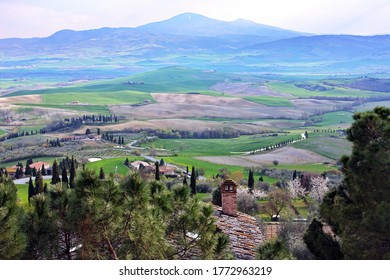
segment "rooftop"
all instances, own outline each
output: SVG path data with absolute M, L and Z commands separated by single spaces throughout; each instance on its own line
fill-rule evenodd
M 249 215 L 237 211 L 237 216 L 233 216 L 227 215 L 222 213 L 222 208 L 214 205 L 214 214 L 217 218 L 217 227 L 223 232 L 229 236 L 231 242 L 230 247 L 231 250 L 235 255 L 237 259 L 245 259 L 250 260 L 255 258 L 256 254 L 256 249 L 260 243 L 261 243 L 265 240 L 265 236 L 259 227 L 255 218 Z

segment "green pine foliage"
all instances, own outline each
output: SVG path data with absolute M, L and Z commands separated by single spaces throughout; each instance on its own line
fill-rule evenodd
M 343 255 L 340 250 L 340 244 L 333 237 L 328 234 L 324 232 L 322 223 L 314 219 L 311 223 L 307 232 L 304 236 L 304 241 L 307 245 L 309 250 L 319 259 L 326 260 L 336 260 L 343 259 Z
M 341 251 L 346 259 L 390 259 L 390 188 L 390 178 L 389 173 L 390 159 L 389 155 L 390 151 L 390 108 L 376 107 L 371 111 L 356 113 L 353 118 L 354 122 L 347 132 L 347 139 L 353 143 L 352 154 L 342 158 L 343 168 L 342 170 L 345 176 L 343 183 L 334 191 L 329 193 L 325 198 L 320 209 L 322 217 L 332 226 L 335 233 L 341 240 Z
M 271 239 L 266 241 L 257 248 L 257 253 L 256 258 L 260 260 L 290 260 L 295 259 L 289 250 L 288 246 L 284 240 L 280 239 Z
M 26 247 L 26 237 L 21 230 L 21 218 L 23 213 L 17 202 L 17 190 L 11 179 L 7 176 L 1 175 L 0 178 L 0 259 L 2 260 L 19 259 L 23 254 Z
M 54 219 L 52 214 L 47 196 L 42 193 L 40 193 L 31 198 L 30 202 L 30 206 L 23 226 L 28 238 L 28 246 L 24 258 L 29 259 L 36 259 L 40 260 L 45 259 L 57 259 L 58 253 L 58 237 L 59 237 Z

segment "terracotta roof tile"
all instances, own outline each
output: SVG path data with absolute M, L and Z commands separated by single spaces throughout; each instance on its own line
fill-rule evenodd
M 217 218 L 217 227 L 223 232 L 229 236 L 231 242 L 230 246 L 232 251 L 236 256 L 237 259 L 254 259 L 256 254 L 255 250 L 259 244 L 263 242 L 265 238 L 263 233 L 257 224 L 256 219 L 249 215 L 237 211 L 237 216 L 230 216 L 222 213 L 222 208 L 214 205 L 214 214 Z

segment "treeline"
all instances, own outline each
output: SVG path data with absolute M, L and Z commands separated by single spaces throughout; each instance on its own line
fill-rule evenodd
M 104 140 L 121 145 L 123 145 L 125 144 L 123 136 L 118 136 L 118 138 L 116 138 L 112 132 L 105 131 L 107 132 L 102 133 L 101 138 Z
M 201 131 L 174 130 L 168 130 L 170 129 L 165 130 L 161 129 L 155 130 L 151 129 L 135 130 L 126 130 L 126 132 L 138 132 L 142 131 L 146 132 L 149 136 L 153 137 L 157 137 L 163 139 L 176 139 L 185 138 L 206 139 L 210 139 L 236 138 L 241 135 L 240 131 L 235 130 L 231 128 L 224 128 L 222 129 L 209 129 Z
M 162 181 L 144 182 L 138 173 L 132 173 L 119 180 L 112 175 L 102 180 L 94 171 L 83 169 L 78 174 L 73 188 L 68 188 L 66 183 L 59 182 L 51 186 L 36 187 L 28 205 L 23 207 L 17 201 L 17 190 L 9 176 L 0 175 L 0 209 L 4 209 L 0 225 L 2 232 L 0 236 L 0 259 L 130 259 L 142 260 L 151 259 L 221 259 L 232 258 L 232 253 L 228 250 L 229 238 L 217 230 L 212 207 L 199 202 L 197 198 L 191 194 L 191 189 L 183 184 L 168 189 Z M 191 238 L 187 237 L 192 233 Z
M 0 142 L 5 142 L 3 141 L 7 140 L 19 137 L 34 135 L 41 134 L 41 131 L 35 130 L 31 130 L 29 131 L 24 131 L 17 133 L 10 133 L 4 136 L 0 137 Z

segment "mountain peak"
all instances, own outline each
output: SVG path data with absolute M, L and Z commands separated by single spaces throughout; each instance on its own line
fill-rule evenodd
M 183 13 L 163 21 L 151 23 L 136 28 L 140 31 L 159 34 L 167 34 L 187 36 L 187 35 L 198 36 L 234 35 L 253 35 L 266 37 L 287 38 L 305 35 L 305 34 L 297 32 L 255 23 L 255 22 L 243 19 L 239 19 L 229 22 L 214 19 L 198 14 L 188 12 L 190 13 Z

